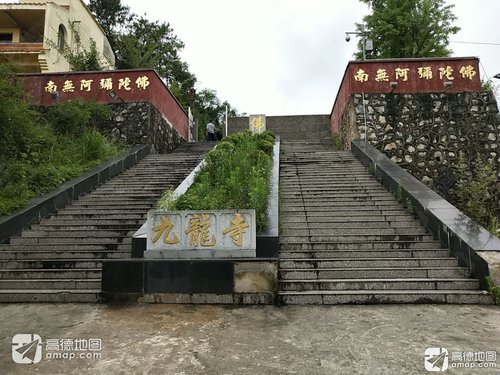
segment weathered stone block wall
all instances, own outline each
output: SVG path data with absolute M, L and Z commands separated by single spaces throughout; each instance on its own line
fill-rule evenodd
M 266 128 L 282 138 L 280 140 L 318 140 L 330 137 L 330 122 L 329 115 L 295 115 L 293 116 L 266 116 Z M 249 129 L 249 119 L 246 115 L 242 117 L 230 117 L 228 120 L 228 133 L 231 134 Z
M 365 139 L 365 121 L 367 141 L 432 188 L 446 197 L 448 189 L 453 186 L 456 178 L 453 172 L 459 165 L 459 161 L 463 160 L 470 165 L 478 156 L 484 161 L 488 160 L 495 166 L 500 182 L 500 117 L 496 100 L 492 93 L 477 93 L 397 94 L 365 94 L 364 107 L 362 94 L 351 95 L 349 104 L 342 118 L 340 129 L 342 138 L 349 144 L 351 139 Z
M 99 130 L 106 136 L 114 140 L 119 140 L 128 145 L 148 144 L 152 153 L 163 153 L 168 152 L 184 141 L 177 131 L 168 122 L 156 108 L 154 105 L 148 102 L 137 102 L 135 103 L 121 103 L 109 104 L 113 112 L 112 119 L 99 125 Z

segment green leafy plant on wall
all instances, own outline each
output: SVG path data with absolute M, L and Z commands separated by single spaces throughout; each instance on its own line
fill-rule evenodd
M 55 42 L 49 39 L 46 39 L 47 44 L 52 48 L 56 48 L 67 61 L 73 71 L 101 71 L 105 69 L 99 53 L 96 42 L 93 38 L 90 38 L 89 47 L 85 48 L 83 45 L 80 34 L 76 27 L 77 21 L 70 21 L 69 24 L 70 29 L 73 36 L 74 44 L 73 48 L 65 42 L 64 46 L 60 46 Z
M 469 169 L 464 160 L 460 159 L 458 173 L 460 177 L 452 192 L 457 202 L 458 207 L 468 216 L 488 229 L 493 235 L 500 236 L 498 212 L 493 211 L 495 206 L 492 202 L 498 194 L 499 184 L 496 170 L 490 162 L 483 161 L 478 155 Z
M 487 276 L 486 279 L 488 285 L 488 289 L 490 293 L 494 298 L 496 306 L 500 304 L 500 287 L 495 284 L 491 276 Z
M 335 150 L 339 150 L 339 151 L 347 149 L 346 148 L 346 146 L 340 134 L 341 133 L 334 133 L 332 136 L 332 142 Z

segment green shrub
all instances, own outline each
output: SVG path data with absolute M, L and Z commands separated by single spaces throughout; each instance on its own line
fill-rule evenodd
M 157 207 L 162 209 L 165 210 L 174 210 L 175 208 L 175 201 L 173 198 L 173 191 L 171 190 L 167 190 L 163 192 L 163 193 L 157 204 Z
M 18 157 L 22 153 L 29 153 L 29 145 L 33 137 L 33 133 L 37 133 L 36 124 L 37 114 L 28 104 L 25 99 L 25 95 L 21 80 L 15 73 L 11 66 L 4 64 L 0 64 L 0 158 Z
M 337 150 L 341 151 L 346 149 L 346 147 L 340 133 L 334 133 L 331 138 L 332 138 L 332 142 L 335 150 Z
M 489 232 L 500 238 L 500 219 L 499 217 L 491 216 L 489 219 L 488 225 L 487 228 Z
M 272 148 L 267 145 L 271 138 L 274 142 L 274 137 L 270 132 L 264 137 L 254 136 L 248 131 L 228 136 L 213 150 L 206 156 L 206 164 L 196 176 L 193 184 L 186 193 L 173 202 L 167 198 L 160 200 L 158 208 L 163 209 L 186 210 L 242 209 L 256 209 L 257 230 L 265 229 L 267 218 L 267 207 L 270 185 L 271 158 Z
M 486 280 L 488 285 L 488 289 L 490 293 L 494 298 L 494 301 L 496 305 L 499 305 L 500 303 L 500 287 L 496 285 L 495 284 L 491 276 L 486 276 Z
M 106 141 L 103 136 L 93 130 L 85 130 L 90 126 L 94 126 L 97 122 L 109 117 L 111 112 L 107 106 L 91 102 L 80 101 L 61 103 L 47 110 L 48 125 L 42 122 L 43 117 L 28 105 L 21 83 L 10 67 L 2 64 L 0 68 L 0 215 L 7 215 L 26 206 L 29 199 L 48 192 L 59 186 L 64 182 L 79 175 L 90 167 L 95 165 L 119 152 L 119 148 Z M 75 136 L 82 133 L 80 137 Z
M 491 209 L 495 206 L 490 203 L 491 198 L 495 196 L 494 191 L 497 180 L 496 171 L 492 164 L 487 162 L 483 162 L 478 156 L 473 162 L 470 175 L 465 170 L 460 171 L 460 177 L 453 191 L 462 210 L 471 218 L 481 223 L 487 222 L 491 216 L 495 216 Z
M 107 158 L 107 157 L 117 153 L 116 146 L 110 144 L 102 134 L 97 131 L 93 129 L 87 129 L 82 135 L 80 139 L 80 143 L 82 148 L 82 155 L 85 161 L 100 160 Z
M 497 198 L 500 194 L 500 183 L 498 178 L 496 169 L 491 162 L 481 160 L 479 154 L 471 165 L 467 163 L 464 158 L 460 158 L 456 172 L 459 178 L 451 192 L 451 200 L 458 208 L 471 218 L 486 228 L 493 234 L 500 238 L 500 230 L 499 226 L 500 218 L 500 206 Z
M 270 140 L 264 139 L 258 139 L 258 148 L 267 154 L 271 154 L 274 146 L 273 142 L 268 141 Z
M 270 131 L 266 131 L 256 135 L 256 138 L 260 140 L 265 140 L 271 143 L 274 143 L 275 137 L 275 135 Z
M 97 103 L 93 101 L 77 100 L 71 100 L 58 103 L 48 109 L 47 116 L 48 120 L 59 134 L 73 136 L 77 136 L 81 134 L 89 127 L 95 127 L 98 122 L 109 119 L 111 116 L 111 110 L 105 105 Z

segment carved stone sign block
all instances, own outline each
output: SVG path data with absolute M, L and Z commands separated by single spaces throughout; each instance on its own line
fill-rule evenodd
M 256 225 L 255 210 L 221 210 L 207 211 L 202 210 L 198 211 L 148 211 L 147 228 L 147 250 L 145 254 L 145 258 L 198 258 L 221 257 L 255 257 L 256 241 Z
M 266 131 L 266 119 L 265 115 L 260 114 L 262 115 L 250 115 L 249 118 L 249 128 L 252 132 L 254 134 L 262 133 L 262 132 Z

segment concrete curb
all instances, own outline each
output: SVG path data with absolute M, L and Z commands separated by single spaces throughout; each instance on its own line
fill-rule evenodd
M 149 146 L 137 146 L 130 149 L 123 155 L 94 167 L 75 179 L 68 181 L 55 190 L 45 195 L 30 200 L 28 207 L 14 213 L 14 214 L 0 218 L 0 243 L 7 242 L 11 236 L 18 234 L 23 230 L 38 222 L 42 219 L 48 217 L 80 196 L 92 190 L 99 185 L 127 169 L 136 163 L 149 153 Z
M 400 197 L 404 203 L 410 204 L 415 214 L 426 228 L 430 230 L 441 242 L 443 246 L 450 248 L 451 254 L 459 259 L 460 265 L 469 268 L 473 276 L 479 279 L 481 288 L 488 290 L 488 285 L 485 278 L 491 274 L 496 283 L 500 283 L 500 240 L 468 217 L 451 204 L 388 158 L 378 150 L 362 141 L 356 141 L 351 142 L 351 151 L 364 165 L 373 170 L 374 174 L 391 193 L 403 195 Z M 488 254 L 488 261 L 486 260 L 484 254 Z

